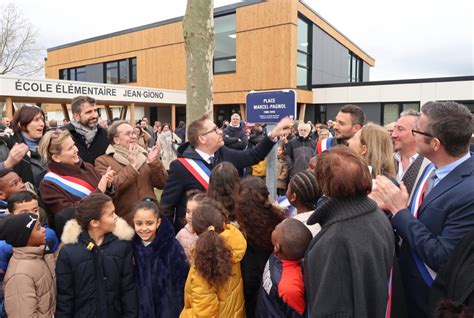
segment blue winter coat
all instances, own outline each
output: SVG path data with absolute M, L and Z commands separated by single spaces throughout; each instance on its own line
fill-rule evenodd
M 184 288 L 189 268 L 186 261 L 186 257 L 183 249 L 174 236 L 174 230 L 167 218 L 163 217 L 161 220 L 161 224 L 157 231 L 155 239 L 147 246 L 145 246 L 139 236 L 135 235 L 133 239 L 134 253 L 136 266 L 135 277 L 136 284 L 138 291 L 139 313 L 139 317 L 153 318 L 157 317 L 170 318 L 178 317 L 184 305 Z

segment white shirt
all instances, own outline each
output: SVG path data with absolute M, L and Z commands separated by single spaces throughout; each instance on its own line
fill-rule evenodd
M 214 157 L 214 155 L 210 155 L 200 150 L 195 148 L 195 150 L 204 160 L 205 161 L 209 164 L 213 164 L 211 162 L 211 156 Z
M 411 165 L 417 158 L 419 154 L 417 153 L 414 154 L 409 160 L 409 164 L 406 170 L 403 170 L 403 166 L 400 154 L 399 152 L 396 152 L 394 155 L 395 160 L 398 162 L 398 167 L 397 180 L 399 183 L 402 179 L 404 175 Z

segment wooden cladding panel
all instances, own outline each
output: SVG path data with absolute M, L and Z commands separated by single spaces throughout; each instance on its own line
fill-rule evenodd
M 177 22 L 157 27 L 138 31 L 77 45 L 62 49 L 48 52 L 48 59 L 47 64 L 50 66 L 59 65 L 67 63 L 91 64 L 96 63 L 97 57 L 112 56 L 129 52 L 143 50 L 151 48 L 166 46 L 179 43 L 183 43 L 182 22 Z
M 294 87 L 296 80 L 296 48 L 289 45 L 285 45 L 282 43 L 288 43 L 296 37 L 296 26 L 288 24 L 276 27 L 259 29 L 251 32 L 247 32 L 239 33 L 237 40 L 237 72 L 228 74 L 215 75 L 214 90 L 216 92 L 269 89 L 271 87 L 279 88 L 284 87 Z
M 279 25 L 290 23 L 297 25 L 297 0 L 270 0 L 258 4 L 247 6 L 237 9 L 237 15 L 236 26 L 237 32 L 240 32 Z

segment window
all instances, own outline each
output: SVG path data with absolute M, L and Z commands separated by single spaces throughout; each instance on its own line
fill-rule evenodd
M 96 82 L 114 84 L 123 84 L 137 81 L 137 66 L 136 57 L 132 58 L 115 61 L 94 64 L 72 68 L 64 69 L 59 70 L 59 78 L 64 80 Z
M 215 26 L 214 28 L 215 32 L 215 47 L 213 65 L 213 69 L 215 74 L 221 73 L 234 72 L 236 71 L 236 17 L 235 13 L 217 17 L 214 19 Z
M 68 70 L 66 69 L 61 69 L 59 72 L 59 79 L 63 80 L 67 80 L 68 79 L 68 75 L 67 74 Z
M 130 61 L 130 72 L 129 70 L 130 76 L 130 82 L 137 82 L 137 63 L 136 58 L 131 58 Z
M 76 81 L 86 81 L 86 74 L 85 67 L 77 67 L 79 68 L 75 68 L 75 75 Z
M 351 52 L 349 52 L 348 59 L 348 82 L 362 82 L 362 72 L 363 68 L 361 59 Z
M 397 121 L 401 112 L 406 110 L 411 109 L 418 111 L 419 111 L 419 103 L 415 102 L 408 102 L 406 103 L 388 103 L 382 104 L 382 115 L 383 117 L 381 121 L 384 125 Z
M 304 18 L 301 15 L 298 20 L 297 59 L 297 87 L 302 88 L 309 89 L 311 85 L 311 73 L 312 59 L 311 55 L 312 49 L 312 24 L 310 23 Z

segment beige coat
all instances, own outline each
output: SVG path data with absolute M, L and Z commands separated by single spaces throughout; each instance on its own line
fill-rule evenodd
M 133 217 L 132 210 L 135 205 L 146 197 L 156 197 L 153 188 L 163 189 L 165 183 L 167 178 L 167 173 L 161 161 L 158 157 L 152 162 L 143 164 L 138 171 L 133 166 L 120 163 L 113 157 L 113 148 L 109 147 L 105 155 L 98 157 L 95 162 L 95 167 L 103 176 L 106 172 L 109 165 L 117 174 L 114 179 L 115 191 L 114 203 L 117 215 L 125 219 L 129 224 L 133 226 Z
M 55 311 L 56 301 L 55 266 L 55 260 L 52 254 L 44 255 L 44 246 L 38 247 L 29 247 L 13 248 L 13 255 L 10 260 L 8 268 L 4 278 L 5 308 L 7 314 L 9 318 L 39 317 L 52 317 Z
M 183 141 L 174 133 L 170 131 L 171 132 L 163 132 L 158 136 L 157 141 L 161 149 L 160 154 L 164 166 L 167 171 L 170 165 L 173 160 L 177 159 L 177 155 L 175 150 L 173 148 L 173 144 L 179 144 Z

